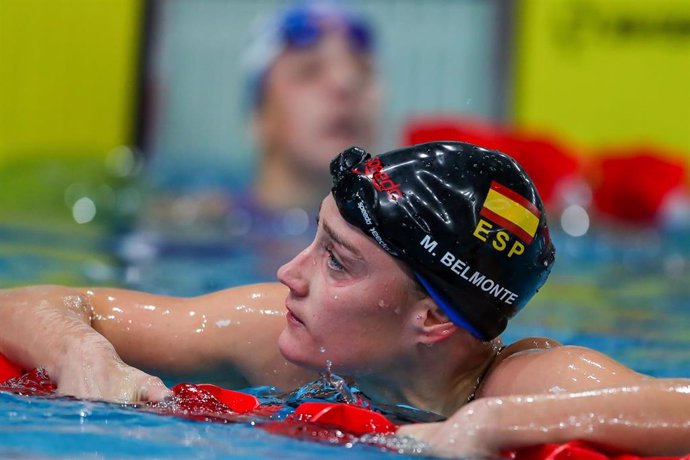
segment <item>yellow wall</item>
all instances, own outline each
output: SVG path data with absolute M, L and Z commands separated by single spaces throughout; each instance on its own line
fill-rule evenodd
M 131 142 L 135 91 L 141 3 L 135 0 L 0 0 L 0 166 L 19 156 L 52 154 L 65 155 L 100 155 L 120 144 Z
M 517 76 L 515 87 L 515 119 L 518 124 L 549 129 L 586 147 L 596 147 L 635 143 L 651 143 L 677 151 L 690 161 L 690 28 L 690 0 L 521 0 L 518 7 Z

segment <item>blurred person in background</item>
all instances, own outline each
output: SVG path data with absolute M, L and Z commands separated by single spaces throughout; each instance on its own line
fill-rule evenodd
M 381 94 L 376 74 L 373 31 L 364 17 L 335 2 L 299 2 L 283 8 L 256 24 L 242 61 L 245 75 L 244 102 L 257 159 L 257 176 L 246 189 L 234 192 L 208 190 L 176 197 L 156 197 L 143 215 L 138 232 L 125 243 L 125 255 L 135 267 L 142 261 L 141 236 L 157 256 L 208 253 L 217 257 L 226 245 L 235 256 L 236 248 L 248 246 L 269 253 L 272 257 L 256 257 L 258 267 L 248 269 L 256 279 L 268 278 L 299 249 L 309 242 L 316 230 L 314 219 L 320 199 L 330 190 L 328 166 L 332 153 L 356 144 L 373 149 L 376 139 Z
M 298 207 L 313 210 L 330 187 L 328 168 L 332 153 L 353 145 L 374 146 L 377 128 L 380 93 L 374 67 L 372 31 L 364 18 L 333 3 L 307 2 L 281 10 L 257 29 L 245 57 L 245 64 L 248 75 L 247 95 L 251 109 L 251 129 L 259 154 L 260 168 L 252 190 L 253 201 L 258 207 L 268 210 L 278 210 Z

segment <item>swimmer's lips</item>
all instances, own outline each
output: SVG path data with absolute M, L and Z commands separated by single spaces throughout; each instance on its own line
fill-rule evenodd
M 290 308 L 286 306 L 287 312 L 286 319 L 287 317 L 288 322 L 292 323 L 299 326 L 306 327 L 304 322 L 297 316 L 296 316 Z
M 355 120 L 348 116 L 341 116 L 336 118 L 325 126 L 322 133 L 329 137 L 344 140 L 351 140 L 358 136 L 360 129 Z

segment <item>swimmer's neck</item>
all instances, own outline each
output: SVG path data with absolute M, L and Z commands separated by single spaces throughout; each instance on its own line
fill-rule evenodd
M 448 417 L 473 398 L 487 370 L 491 365 L 501 345 L 500 339 L 491 342 L 479 343 L 470 350 L 448 346 L 446 350 L 436 350 L 422 346 L 414 363 L 409 362 L 387 371 L 357 377 L 357 386 L 376 403 L 399 405 L 407 405 Z
M 326 174 L 321 174 L 317 176 L 303 168 L 298 168 L 284 159 L 285 155 L 267 154 L 262 160 L 256 180 L 253 186 L 253 194 L 257 203 L 267 210 L 274 211 L 285 210 L 293 208 L 300 208 L 310 211 L 317 209 L 321 199 L 330 191 L 330 176 Z

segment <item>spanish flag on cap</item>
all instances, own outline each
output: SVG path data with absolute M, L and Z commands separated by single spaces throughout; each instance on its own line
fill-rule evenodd
M 491 186 L 480 212 L 480 215 L 494 222 L 512 233 L 527 244 L 531 243 L 538 227 L 541 214 L 534 204 L 519 194 L 508 188 L 492 180 Z

